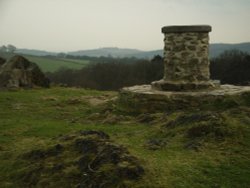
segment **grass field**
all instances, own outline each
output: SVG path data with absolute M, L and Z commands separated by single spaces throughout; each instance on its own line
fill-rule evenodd
M 60 69 L 60 68 L 77 69 L 75 70 L 80 69 L 86 66 L 90 62 L 87 60 L 81 60 L 64 58 L 52 57 L 35 56 L 27 55 L 22 55 L 25 57 L 30 61 L 35 63 L 40 67 L 43 72 L 54 72 Z M 14 54 L 4 52 L 0 52 L 0 57 L 7 59 L 11 58 Z
M 31 56 L 25 55 L 26 58 L 32 62 L 36 63 L 42 70 L 44 72 L 54 72 L 60 69 L 61 68 L 78 69 L 80 69 L 87 65 L 90 62 L 87 60 L 83 60 L 67 59 L 59 58 L 45 57 Z
M 130 153 L 138 158 L 145 170 L 145 175 L 131 187 L 166 188 L 209 188 L 213 187 L 236 188 L 248 188 L 250 183 L 250 107 L 242 106 L 221 110 L 203 112 L 195 111 L 179 111 L 167 113 L 145 114 L 139 115 L 122 113 L 113 101 L 118 93 L 71 88 L 52 88 L 50 89 L 38 89 L 0 92 L 0 187 L 21 187 L 20 182 L 24 173 L 33 164 L 24 162 L 20 157 L 23 153 L 31 151 L 32 149 L 45 148 L 55 143 L 55 139 L 58 135 L 67 134 L 80 130 L 100 130 L 110 135 L 112 140 L 127 147 Z M 123 117 L 113 123 L 107 120 L 111 115 L 117 117 Z M 60 182 L 64 179 L 62 174 Z M 104 102 L 110 100 L 112 102 Z

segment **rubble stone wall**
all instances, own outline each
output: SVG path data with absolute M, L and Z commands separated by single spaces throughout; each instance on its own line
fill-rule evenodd
M 165 69 L 164 80 L 169 81 L 178 81 L 183 80 L 192 82 L 199 81 L 208 81 L 210 77 L 209 68 L 208 50 L 209 48 L 209 37 L 208 32 L 205 33 L 201 32 L 197 33 L 191 32 L 185 33 L 165 33 L 165 37 L 164 41 L 165 45 L 164 52 L 164 57 Z

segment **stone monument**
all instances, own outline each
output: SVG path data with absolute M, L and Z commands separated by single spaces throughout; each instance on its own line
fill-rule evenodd
M 187 25 L 182 26 L 167 26 L 162 28 L 162 33 L 165 35 L 164 40 L 164 76 L 162 80 L 152 82 L 151 85 L 140 85 L 123 88 L 120 93 L 119 98 L 120 106 L 124 109 L 129 111 L 144 112 L 150 112 L 176 110 L 190 107 L 199 108 L 203 105 L 218 104 L 232 103 L 233 104 L 244 101 L 249 101 L 250 95 L 250 87 L 248 86 L 220 85 L 219 81 L 210 80 L 209 59 L 209 32 L 213 29 L 208 25 Z M 235 101 L 236 99 L 240 101 Z
M 205 25 L 200 25 L 198 26 L 168 26 L 162 28 L 162 33 L 164 33 L 165 37 L 164 41 L 165 45 L 164 50 L 164 76 L 163 80 L 153 82 L 152 84 L 153 88 L 165 91 L 178 91 L 191 90 L 213 88 L 219 84 L 210 80 L 209 63 L 208 55 L 209 47 L 209 36 L 208 34 L 211 30 L 211 26 Z

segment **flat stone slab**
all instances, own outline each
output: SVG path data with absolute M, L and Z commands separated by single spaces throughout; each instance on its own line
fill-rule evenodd
M 194 32 L 210 32 L 212 29 L 212 27 L 208 25 L 175 25 L 171 26 L 166 26 L 162 28 L 162 33 L 177 33 Z
M 139 113 L 175 110 L 186 108 L 199 108 L 205 105 L 218 105 L 218 107 L 221 105 L 239 105 L 244 103 L 248 101 L 250 106 L 250 86 L 221 85 L 221 87 L 211 90 L 189 91 L 182 92 L 166 91 L 161 91 L 152 89 L 151 85 L 137 85 L 139 86 L 127 87 L 123 88 L 120 93 L 119 100 L 120 105 L 128 111 L 139 112 Z

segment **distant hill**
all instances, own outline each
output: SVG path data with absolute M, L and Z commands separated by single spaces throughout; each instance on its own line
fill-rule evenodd
M 15 52 L 15 53 L 28 55 L 39 56 L 46 56 L 55 55 L 58 54 L 54 52 L 42 51 L 44 50 L 29 49 L 17 49 Z
M 250 42 L 248 42 L 246 43 L 231 44 L 219 43 L 215 43 L 210 45 L 210 57 L 216 57 L 225 51 L 228 50 L 236 49 L 241 51 L 250 53 Z
M 112 48 L 111 48 L 98 48 L 100 49 L 85 50 L 73 52 L 69 52 L 68 54 L 72 55 L 98 57 L 102 56 L 123 57 L 130 57 L 143 58 L 150 59 L 154 57 L 155 55 L 159 55 L 163 56 L 163 50 L 161 49 L 150 51 L 144 51 L 133 49 Z M 247 43 L 231 44 L 218 43 L 210 44 L 210 56 L 211 58 L 216 57 L 222 53 L 226 50 L 230 50 L 235 49 L 250 53 L 250 42 Z
M 163 50 L 161 49 L 150 51 L 145 51 L 134 49 L 123 48 L 109 47 L 105 47 L 107 48 L 102 48 L 87 50 L 74 51 L 66 53 L 66 54 L 76 56 L 83 56 L 98 57 L 103 56 L 108 57 L 108 56 L 124 58 L 122 57 L 133 57 L 146 59 L 150 59 L 154 57 L 155 55 L 159 55 L 163 56 Z M 222 43 L 218 43 L 210 44 L 210 57 L 212 58 L 217 56 L 226 50 L 236 49 L 239 50 L 250 53 L 250 42 L 246 42 L 248 43 L 228 44 Z M 49 52 L 40 50 L 24 49 L 18 49 L 17 48 L 16 53 L 29 55 L 38 56 L 53 56 L 57 54 L 58 53 L 53 52 Z
M 105 48 L 94 49 L 88 50 L 82 50 L 78 51 L 68 52 L 69 55 L 82 56 L 98 57 L 103 56 L 121 57 L 128 57 L 132 55 L 133 54 L 137 54 L 145 52 L 140 50 L 135 49 L 119 48 L 115 48 L 117 47 L 111 48 L 107 47 Z
M 142 59 L 151 59 L 155 56 L 158 55 L 163 56 L 163 50 L 159 49 L 160 50 L 148 51 L 144 51 L 139 53 L 131 54 L 132 57 L 134 57 Z
M 232 44 L 218 43 L 210 44 L 209 53 L 210 58 L 213 58 L 218 56 L 222 53 L 227 50 L 231 50 L 234 49 L 249 53 L 250 53 L 250 42 L 246 43 Z M 134 57 L 141 58 L 145 58 L 149 59 L 155 56 L 155 55 L 159 55 L 163 56 L 163 50 L 153 50 L 155 51 L 140 52 L 142 53 L 133 54 Z

